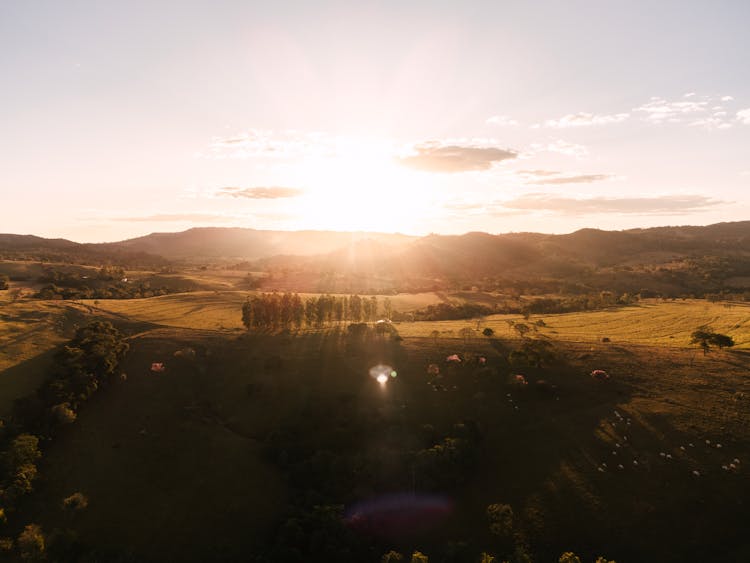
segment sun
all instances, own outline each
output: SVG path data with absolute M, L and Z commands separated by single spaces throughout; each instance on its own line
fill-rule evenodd
M 306 194 L 298 199 L 296 212 L 302 217 L 304 223 L 321 229 L 393 232 L 412 232 L 415 225 L 429 216 L 432 205 L 427 175 L 404 168 L 398 162 L 394 145 L 382 140 L 346 137 L 337 139 L 330 153 L 308 158 L 302 163 L 300 180 L 305 187 Z

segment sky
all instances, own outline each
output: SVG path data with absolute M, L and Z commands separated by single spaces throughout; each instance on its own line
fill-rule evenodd
M 0 10 L 0 232 L 98 242 L 206 226 L 291 230 L 312 229 L 458 234 L 471 231 L 564 233 L 587 227 L 612 230 L 667 225 L 698 225 L 750 219 L 750 2 L 739 1 L 439 1 L 150 1 L 2 0 Z

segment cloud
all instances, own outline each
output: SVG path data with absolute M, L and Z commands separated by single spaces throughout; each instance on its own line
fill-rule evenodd
M 238 218 L 225 215 L 217 214 L 189 213 L 164 213 L 146 216 L 124 217 L 116 217 L 109 219 L 113 221 L 130 222 L 229 222 L 234 221 Z
M 419 170 L 444 173 L 450 173 L 489 170 L 494 163 L 516 158 L 518 155 L 515 151 L 493 147 L 486 147 L 482 146 L 449 144 L 444 145 L 436 142 L 428 142 L 413 147 L 414 154 L 398 158 L 398 160 L 402 165 Z
M 733 96 L 699 96 L 694 93 L 690 93 L 677 100 L 668 100 L 662 97 L 653 97 L 646 103 L 632 110 L 641 114 L 646 122 L 654 124 L 677 123 L 686 123 L 690 126 L 697 127 L 729 129 L 732 125 L 725 107 L 721 103 L 733 101 Z
M 528 152 L 532 155 L 542 152 L 553 152 L 577 158 L 582 158 L 588 155 L 588 150 L 585 146 L 578 144 L 558 139 L 554 141 L 546 143 L 535 143 L 531 144 Z
M 458 218 L 465 218 L 471 216 L 478 216 L 491 215 L 494 217 L 506 217 L 524 215 L 526 211 L 518 209 L 502 209 L 500 202 L 492 201 L 483 202 L 461 201 L 453 201 L 445 204 L 443 208 L 450 216 Z
M 248 188 L 234 187 L 229 187 L 219 188 L 217 195 L 228 196 L 235 198 L 260 199 L 273 199 L 297 197 L 303 194 L 303 190 L 295 188 L 272 186 L 274 187 L 252 187 Z
M 580 175 L 566 176 L 561 176 L 537 178 L 531 178 L 526 182 L 528 183 L 540 185 L 554 185 L 569 184 L 592 183 L 611 179 L 615 177 L 615 176 L 608 174 L 578 174 Z
M 660 97 L 652 97 L 650 101 L 634 109 L 633 111 L 644 113 L 647 120 L 657 123 L 667 121 L 682 121 L 685 115 L 699 113 L 706 111 L 708 107 L 708 101 L 695 101 L 691 100 L 669 101 Z
M 626 120 L 630 117 L 630 113 L 604 114 L 595 114 L 583 112 L 565 115 L 559 118 L 545 121 L 541 126 L 556 128 L 581 127 L 603 125 L 616 123 L 620 123 Z M 539 127 L 539 124 L 534 127 Z
M 750 125 L 750 108 L 749 108 L 738 111 L 736 115 L 738 120 L 742 123 L 746 125 Z
M 516 120 L 504 115 L 496 115 L 492 116 L 486 120 L 486 123 L 489 124 L 501 126 L 518 126 L 519 122 Z
M 228 137 L 214 137 L 205 151 L 196 152 L 197 157 L 216 159 L 224 159 L 229 158 L 238 159 L 261 158 L 274 159 L 295 158 L 305 156 L 326 156 L 335 152 L 335 141 L 329 136 L 322 133 L 304 132 L 289 130 L 281 131 L 253 129 Z
M 673 195 L 654 197 L 625 197 L 621 198 L 609 197 L 568 198 L 545 193 L 538 193 L 522 196 L 514 200 L 503 202 L 503 207 L 516 210 L 539 211 L 545 211 L 563 215 L 587 215 L 611 213 L 620 214 L 666 215 L 698 212 L 725 202 L 698 195 Z
M 537 169 L 531 170 L 520 170 L 516 173 L 523 176 L 542 177 L 554 176 L 562 174 L 562 173 L 558 171 L 554 171 Z

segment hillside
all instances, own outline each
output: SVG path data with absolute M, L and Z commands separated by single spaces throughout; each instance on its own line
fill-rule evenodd
M 80 410 L 78 418 L 46 442 L 33 491 L 10 517 L 6 535 L 17 536 L 22 525 L 35 521 L 49 536 L 50 554 L 70 553 L 69 561 L 242 561 L 253 555 L 264 561 L 324 560 L 377 562 L 390 548 L 408 554 L 417 548 L 436 561 L 475 562 L 483 550 L 508 560 L 519 545 L 537 562 L 556 561 L 563 551 L 574 550 L 587 562 L 602 554 L 617 562 L 747 561 L 748 545 L 741 523 L 748 518 L 746 465 L 750 451 L 747 399 L 748 306 L 743 304 L 657 301 L 601 312 L 535 316 L 527 321 L 539 329 L 522 338 L 507 321 L 524 322 L 520 316 L 490 316 L 478 329 L 474 321 L 395 323 L 400 339 L 369 333 L 356 338 L 339 326 L 281 334 L 248 333 L 238 329 L 240 294 L 223 292 L 174 295 L 131 301 L 82 302 L 70 308 L 52 308 L 44 301 L 15 304 L 6 311 L 6 326 L 36 330 L 40 320 L 28 308 L 39 305 L 51 347 L 71 334 L 65 319 L 84 325 L 84 317 L 112 320 L 126 335 L 131 348 L 120 369 L 126 375 L 109 382 Z M 389 527 L 376 519 L 364 524 L 354 517 L 391 498 L 395 491 L 416 499 L 449 499 L 440 517 L 417 513 Z M 707 322 L 735 337 L 739 349 L 715 350 L 704 356 L 688 339 L 693 326 Z M 515 514 L 513 538 L 490 532 L 486 510 L 491 503 L 508 503 Z M 535 341 L 547 341 L 549 356 L 539 366 L 517 361 L 513 352 Z M 393 366 L 399 374 L 383 387 L 366 374 L 379 361 Z M 84 494 L 89 504 L 72 515 L 60 503 L 76 491 Z M 439 295 L 397 296 L 404 308 L 437 300 Z M 17 376 L 40 369 L 25 359 L 37 350 L 18 356 Z M 613 380 L 599 383 L 587 374 L 596 368 L 607 369 Z M 153 372 L 152 362 L 164 362 L 165 372 Z M 446 358 L 457 353 L 465 361 L 454 364 Z M 514 374 L 526 376 L 529 385 L 519 385 Z
M 0 235 L 0 258 L 92 263 L 115 263 L 131 268 L 213 264 L 218 267 L 266 273 L 260 287 L 271 290 L 348 292 L 352 291 L 407 292 L 479 286 L 486 290 L 514 289 L 539 293 L 607 291 L 679 297 L 724 292 L 744 292 L 750 289 L 750 221 L 695 227 L 665 227 L 619 231 L 584 229 L 563 236 L 533 233 L 438 235 L 419 237 L 392 234 L 321 231 L 268 231 L 232 228 L 197 228 L 178 233 L 157 233 L 116 243 L 80 244 L 60 239 L 49 240 L 31 236 Z

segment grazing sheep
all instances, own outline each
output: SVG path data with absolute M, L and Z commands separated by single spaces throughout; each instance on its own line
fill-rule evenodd
M 699 477 L 700 477 L 701 474 L 700 473 L 698 470 L 694 470 L 692 473 L 694 476 Z

